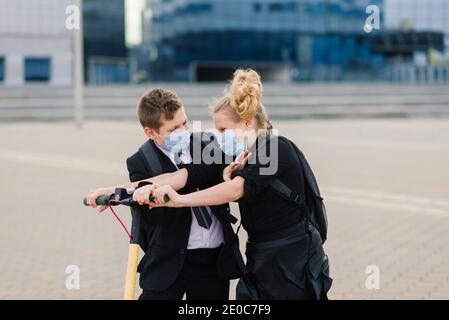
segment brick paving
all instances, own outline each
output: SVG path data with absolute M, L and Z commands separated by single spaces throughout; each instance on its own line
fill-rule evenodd
M 315 169 L 326 200 L 330 226 L 329 239 L 325 246 L 331 260 L 331 274 L 335 281 L 329 297 L 333 299 L 449 299 L 449 172 L 447 165 L 449 161 L 449 120 L 422 120 L 281 121 L 275 124 L 283 135 L 290 137 L 301 146 Z M 126 180 L 125 157 L 133 152 L 144 139 L 136 122 L 90 122 L 80 131 L 70 123 L 5 123 L 0 126 L 0 191 L 2 202 L 0 213 L 0 299 L 121 299 L 127 253 L 127 238 L 110 214 L 99 214 L 82 206 L 81 199 L 90 187 L 114 184 Z M 80 266 L 81 290 L 67 290 L 65 286 L 67 275 L 64 270 L 70 265 Z M 369 265 L 378 266 L 380 273 L 380 289 L 368 290 L 364 284 L 368 276 L 365 272 Z M 127 208 L 119 208 L 119 213 L 128 225 L 130 221 Z M 241 235 L 244 245 L 245 235 L 242 231 Z M 234 285 L 230 293 L 234 297 Z M 237 214 L 236 205 L 232 210 Z

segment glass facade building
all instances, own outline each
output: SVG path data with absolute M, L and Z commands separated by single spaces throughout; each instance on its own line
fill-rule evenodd
M 449 0 L 385 0 L 385 25 L 387 29 L 403 30 L 412 29 L 418 31 L 430 31 L 443 32 L 445 39 L 445 50 L 449 55 Z
M 85 73 L 86 81 L 93 83 L 104 83 L 129 82 L 129 65 L 126 60 L 128 56 L 125 37 L 125 0 L 83 0 L 84 36 L 85 68 Z
M 217 69 L 245 65 L 275 70 L 288 70 L 288 78 L 310 80 L 342 80 L 348 73 L 357 78 L 358 70 L 374 69 L 383 63 L 383 56 L 370 51 L 370 37 L 362 30 L 368 15 L 365 8 L 370 5 L 377 5 L 380 9 L 382 21 L 383 0 L 245 0 L 241 1 L 233 0 L 148 0 L 148 5 L 152 11 L 151 25 L 148 36 L 152 61 L 152 74 L 154 78 L 165 80 L 206 80 L 213 79 Z
M 449 0 L 385 0 L 385 18 L 384 25 L 387 35 L 383 42 L 389 59 L 390 74 L 393 81 L 420 83 L 449 83 Z M 391 54 L 392 48 L 397 48 L 393 58 Z M 405 49 L 414 46 L 413 50 Z
M 5 73 L 5 61 L 4 57 L 0 57 L 0 82 L 3 82 L 4 81 Z

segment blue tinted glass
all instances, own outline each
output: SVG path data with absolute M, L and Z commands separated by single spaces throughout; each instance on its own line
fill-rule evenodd
M 326 4 L 322 3 L 313 4 L 311 3 L 306 3 L 304 7 L 305 11 L 308 13 L 312 15 L 324 15 L 326 12 Z
M 177 9 L 175 13 L 176 15 L 189 14 L 196 14 L 201 13 L 208 12 L 212 11 L 213 7 L 212 4 L 204 3 L 191 3 Z
M 268 5 L 269 10 L 273 12 L 293 12 L 297 10 L 297 4 L 293 2 L 288 2 L 290 3 L 273 3 Z
M 328 7 L 329 7 L 329 12 L 334 13 L 341 13 L 341 9 L 340 4 L 334 3 L 330 3 Z
M 3 82 L 4 80 L 5 66 L 4 68 L 5 60 L 3 57 L 0 57 L 0 82 Z
M 98 83 L 124 83 L 129 82 L 130 79 L 129 74 L 130 70 L 128 65 L 122 64 L 99 63 L 93 64 L 94 77 Z
M 25 58 L 25 81 L 42 81 L 46 82 L 50 80 L 50 58 Z
M 171 5 L 165 12 L 160 10 L 153 18 L 161 29 L 175 22 L 179 23 L 174 32 L 166 36 L 163 32 L 155 44 L 157 48 L 157 57 L 151 62 L 156 79 L 160 73 L 164 75 L 189 69 L 192 63 L 222 63 L 226 65 L 256 63 L 283 63 L 288 62 L 310 66 L 325 65 L 347 67 L 364 67 L 385 63 L 383 54 L 376 55 L 371 47 L 372 39 L 364 33 L 362 27 L 367 16 L 365 10 L 367 1 L 355 0 L 258 0 L 248 1 L 249 5 L 247 9 L 240 12 L 234 12 L 234 6 L 213 7 L 205 1 L 172 1 L 178 5 L 175 11 Z M 176 19 L 181 15 L 192 15 L 198 13 L 205 13 L 205 17 L 229 17 L 231 27 L 227 27 L 227 23 L 203 24 L 202 19 L 197 28 L 190 28 L 195 20 Z M 265 13 L 263 26 L 247 28 L 245 19 L 260 18 L 261 11 Z M 297 12 L 298 17 L 278 17 L 283 14 L 287 15 Z M 384 0 L 370 0 L 369 4 L 382 4 Z M 212 8 L 216 11 L 209 15 Z M 302 42 L 297 39 L 307 39 Z

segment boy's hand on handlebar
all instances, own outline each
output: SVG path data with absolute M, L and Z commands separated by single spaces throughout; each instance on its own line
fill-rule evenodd
M 153 192 L 153 190 L 160 186 L 156 184 L 150 184 L 139 188 L 134 191 L 133 197 L 133 201 L 138 202 L 140 206 L 141 205 L 147 205 L 151 204 L 149 199 Z
M 248 160 L 248 159 L 251 155 L 251 153 L 246 151 L 242 151 L 231 164 L 226 167 L 223 171 L 223 179 L 224 181 L 228 181 L 232 180 L 232 174 L 235 172 L 243 170 Z
M 99 209 L 97 209 L 99 213 L 101 213 L 107 209 L 109 207 L 107 205 L 103 205 L 99 207 L 97 208 Z
M 101 188 L 97 189 L 93 189 L 89 191 L 87 197 L 86 197 L 88 205 L 92 207 L 92 208 L 96 208 L 97 207 L 96 200 L 101 196 L 111 194 L 114 192 L 114 189 L 108 188 Z M 108 206 L 101 206 L 99 209 L 100 212 L 104 211 L 107 207 Z

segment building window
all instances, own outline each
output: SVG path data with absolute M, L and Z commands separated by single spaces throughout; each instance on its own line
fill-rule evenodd
M 51 67 L 50 58 L 25 58 L 25 82 L 50 82 Z
M 261 12 L 262 10 L 262 5 L 259 3 L 255 3 L 254 5 L 253 3 L 253 8 L 255 12 Z
M 0 57 L 0 82 L 3 82 L 4 81 L 5 73 L 5 59 L 4 57 Z
M 203 13 L 210 12 L 213 10 L 213 5 L 208 3 L 191 3 L 177 9 L 176 11 L 176 15 L 180 15 L 199 14 Z
M 289 2 L 287 3 L 272 3 L 268 5 L 269 10 L 272 12 L 293 12 L 297 11 L 297 4 L 294 2 Z

